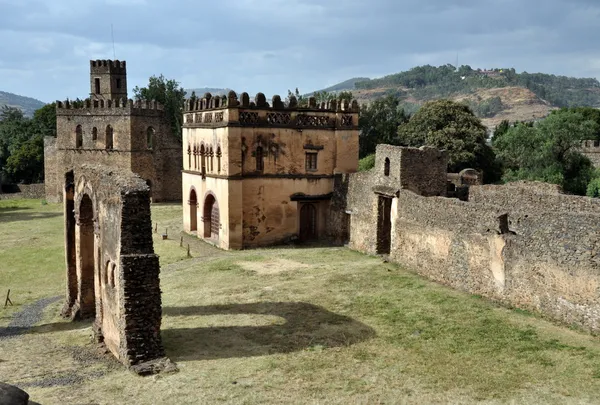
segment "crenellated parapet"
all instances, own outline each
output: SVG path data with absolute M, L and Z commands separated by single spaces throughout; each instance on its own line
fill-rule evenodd
M 63 101 L 56 101 L 56 111 L 57 115 L 133 115 L 156 116 L 160 116 L 164 115 L 164 106 L 158 102 L 145 100 L 141 101 L 129 99 L 110 100 L 110 99 L 87 99 L 83 101 L 83 106 L 79 103 L 75 104 L 69 100 Z
M 126 62 L 117 60 L 90 60 L 90 72 L 93 74 L 126 74 Z
M 332 100 L 325 102 L 317 103 L 315 97 L 309 97 L 307 106 L 299 106 L 295 96 L 290 96 L 286 104 L 279 95 L 274 95 L 271 100 L 271 104 L 268 103 L 264 94 L 259 92 L 251 102 L 248 93 L 242 93 L 239 98 L 233 90 L 226 95 L 220 96 L 213 96 L 207 92 L 202 98 L 186 99 L 184 107 L 184 127 L 208 126 L 212 127 L 235 126 L 270 127 L 314 128 L 333 129 L 355 129 L 358 125 L 359 103 L 355 100 Z

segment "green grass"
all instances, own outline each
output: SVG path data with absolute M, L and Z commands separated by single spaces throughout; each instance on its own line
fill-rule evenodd
M 342 248 L 274 248 L 235 252 L 224 252 L 187 235 L 181 248 L 181 205 L 153 205 L 153 221 L 160 225 L 155 237 L 155 250 L 161 257 L 161 288 L 163 292 L 163 340 L 168 356 L 180 366 L 180 373 L 141 378 L 110 361 L 91 356 L 94 346 L 89 340 L 91 329 L 89 323 L 67 323 L 58 317 L 61 301 L 49 307 L 41 324 L 23 338 L 0 342 L 0 375 L 4 381 L 23 386 L 39 403 L 128 403 L 145 404 L 168 403 L 218 403 L 251 404 L 274 403 L 513 403 L 596 403 L 600 395 L 600 342 L 597 337 L 549 323 L 527 312 L 499 307 L 482 299 L 434 284 L 398 266 Z M 15 290 L 16 309 L 38 298 L 63 294 L 64 270 L 62 216 L 60 206 L 32 201 L 0 201 L 0 292 L 6 285 Z M 55 375 L 74 374 L 87 379 L 75 386 L 35 387 L 25 385 Z M 15 309 L 0 309 L 2 327 Z M 162 240 L 163 227 L 168 229 L 169 239 Z M 187 243 L 193 258 L 187 258 Z

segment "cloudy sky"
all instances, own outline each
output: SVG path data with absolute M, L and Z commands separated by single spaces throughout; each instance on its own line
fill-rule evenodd
M 115 58 L 127 61 L 129 87 L 146 84 L 149 76 L 161 74 L 177 80 L 185 87 L 226 87 L 252 94 L 262 90 L 268 97 L 298 87 L 303 92 L 320 89 L 352 77 L 379 77 L 423 64 L 439 65 L 458 61 L 476 68 L 513 67 L 518 71 L 543 72 L 582 77 L 600 77 L 600 0 L 220 0 L 215 1 L 201 0 L 0 0 L 0 90 L 36 98 L 48 102 L 58 99 L 85 97 L 89 92 L 89 59 L 113 59 L 111 29 L 113 24 Z

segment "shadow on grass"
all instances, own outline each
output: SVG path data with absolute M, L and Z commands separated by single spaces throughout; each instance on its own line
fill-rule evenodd
M 42 219 L 51 218 L 64 215 L 62 212 L 50 212 L 40 213 L 36 211 L 31 211 L 31 207 L 11 206 L 5 207 L 0 207 L 0 223 L 12 222 L 21 221 L 26 221 L 34 219 Z
M 333 313 L 321 307 L 301 302 L 258 302 L 260 303 L 182 307 L 163 307 L 163 316 L 239 315 L 244 314 L 277 316 L 286 319 L 284 324 L 261 326 L 238 326 L 162 329 L 163 343 L 168 356 L 175 361 L 196 360 L 259 356 L 277 353 L 286 353 L 308 349 L 318 349 L 351 345 L 375 337 L 375 331 L 370 327 L 351 318 Z

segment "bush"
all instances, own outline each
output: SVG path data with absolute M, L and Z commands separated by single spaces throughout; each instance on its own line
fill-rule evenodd
M 586 195 L 589 197 L 595 198 L 599 198 L 600 196 L 600 177 L 596 177 L 589 182 L 587 188 Z
M 359 160 L 358 170 L 361 171 L 367 171 L 373 168 L 375 164 L 375 154 L 371 154 Z

